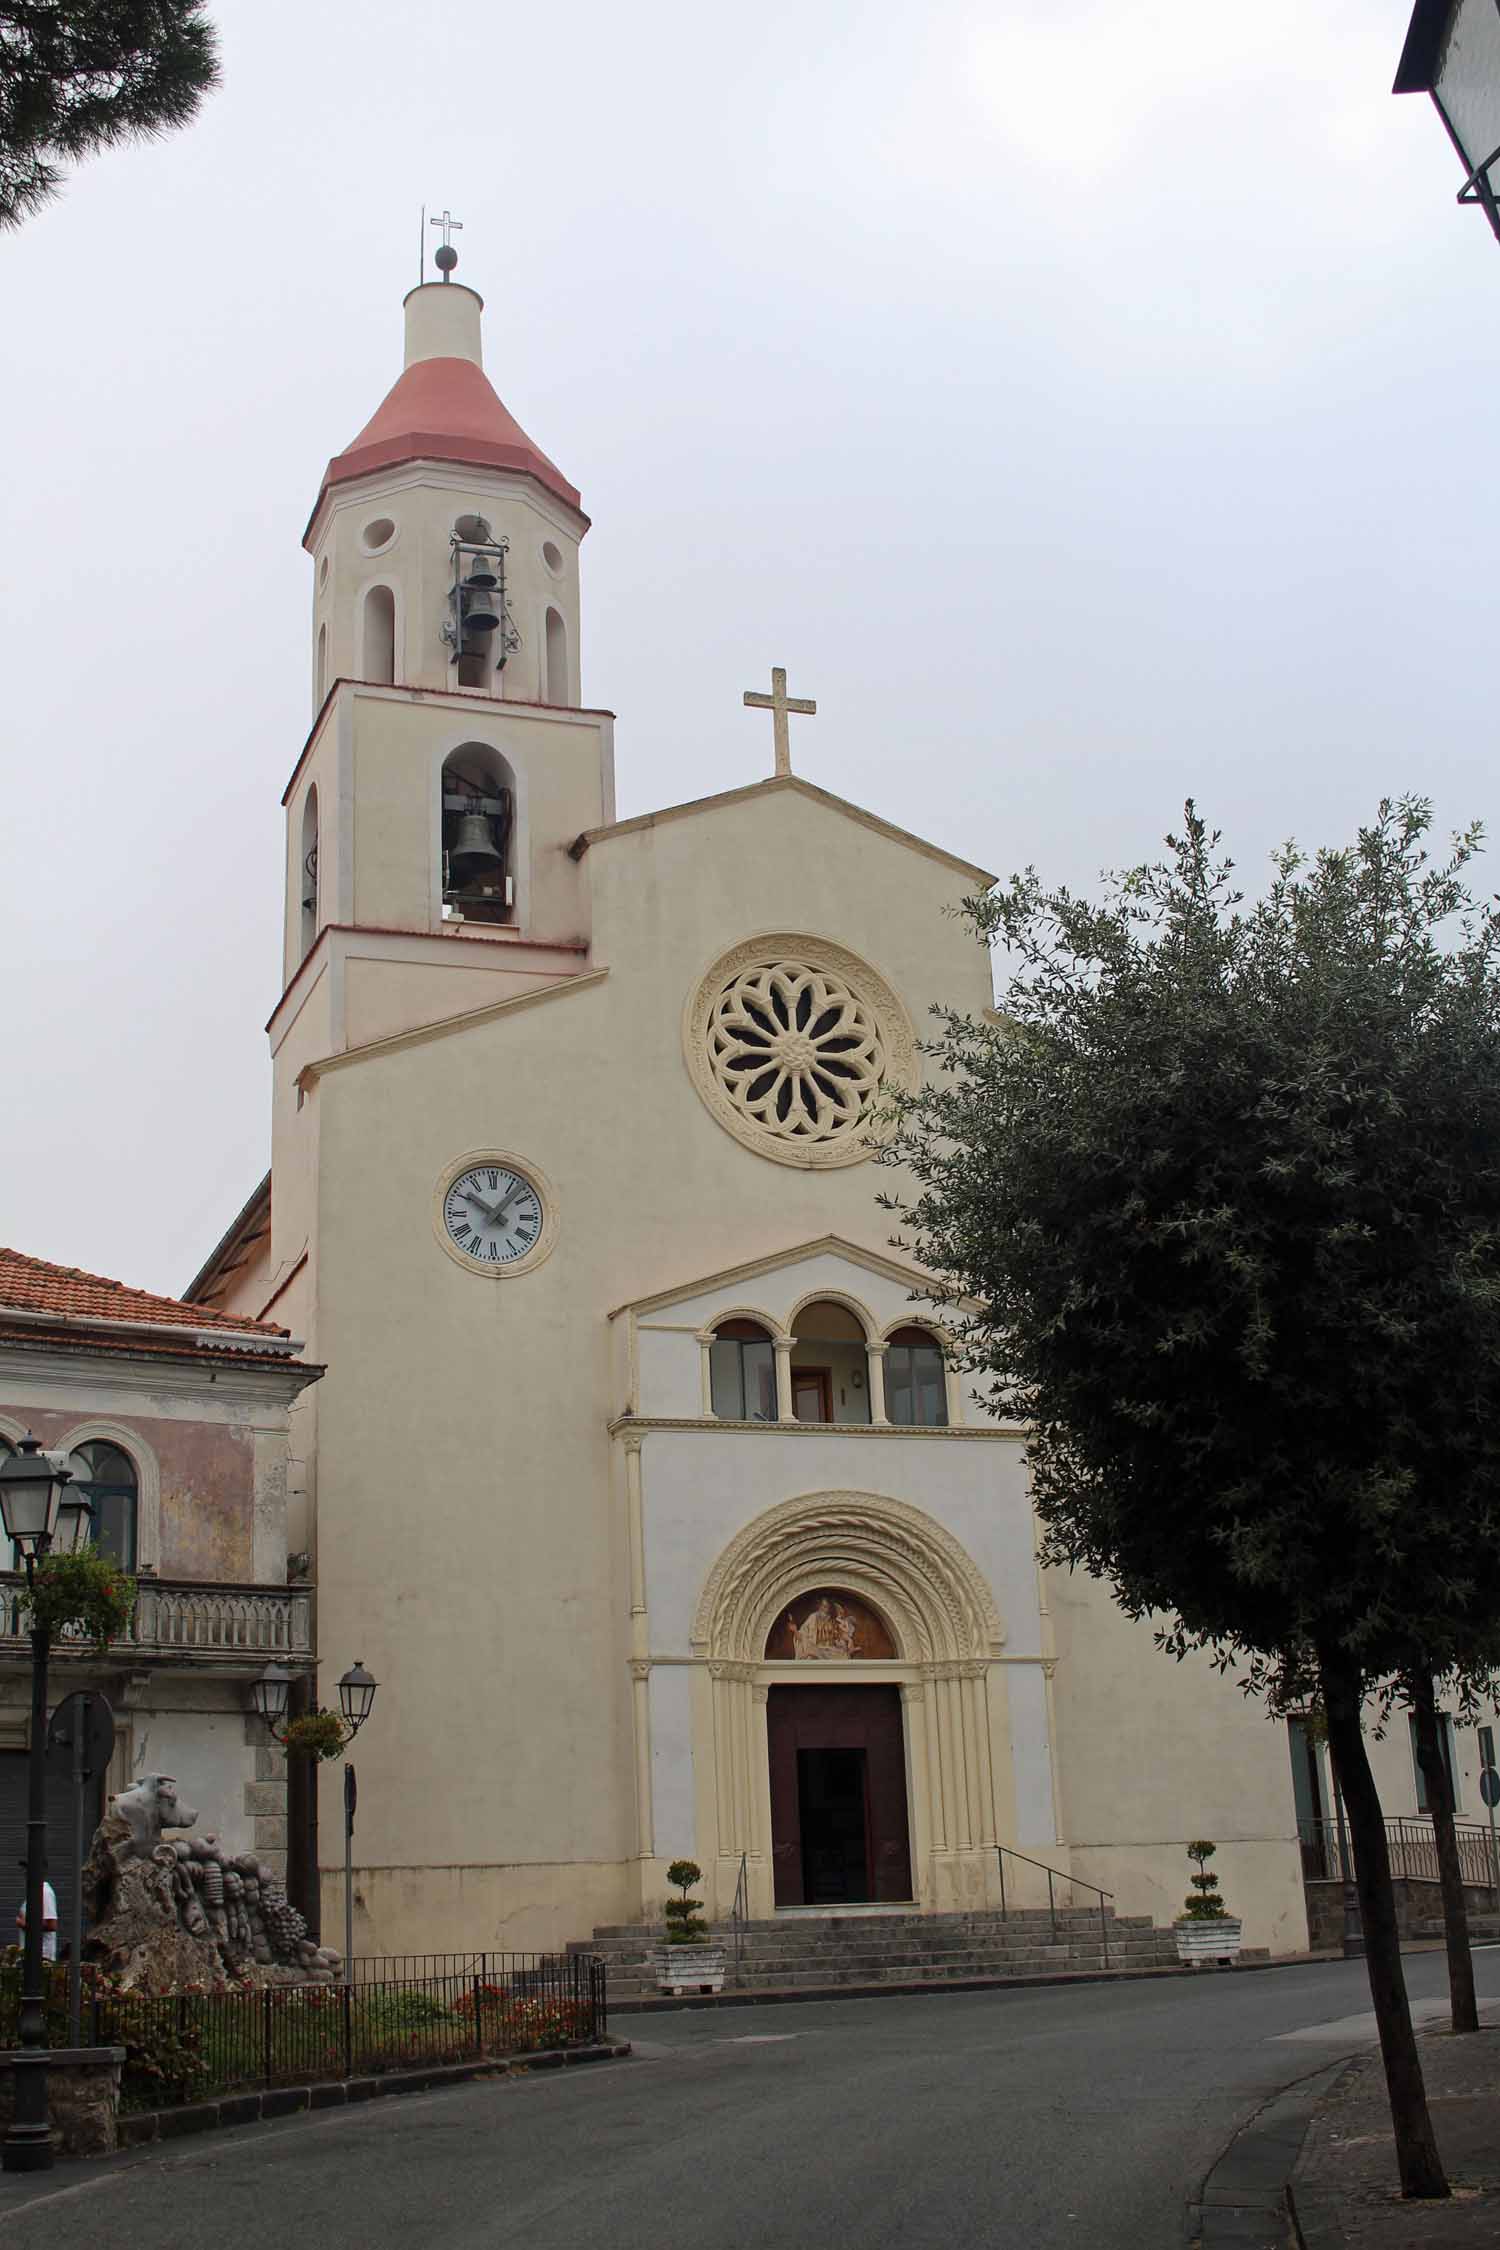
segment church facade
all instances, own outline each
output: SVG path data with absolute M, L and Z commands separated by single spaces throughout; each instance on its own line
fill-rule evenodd
M 639 818 L 616 818 L 611 716 L 581 701 L 580 494 L 504 409 L 481 368 L 479 297 L 447 279 L 406 299 L 406 368 L 366 429 L 328 467 L 304 540 L 313 563 L 313 726 L 286 788 L 284 987 L 270 1024 L 274 1093 L 271 1181 L 193 1284 L 197 1301 L 287 1325 L 326 1372 L 295 1407 L 292 1543 L 313 1555 L 320 1663 L 330 1678 L 358 1656 L 382 1683 L 359 1753 L 355 1944 L 364 1953 L 554 1944 L 658 1914 L 671 1859 L 697 1859 L 716 1915 L 742 1890 L 753 1916 L 850 1905 L 963 1910 L 998 1903 L 1002 1846 L 1010 1899 L 1046 1896 L 1041 1863 L 1105 1887 L 1121 1910 L 1171 1918 L 1186 1886 L 1185 1840 L 1206 1834 L 1248 1942 L 1286 1950 L 1307 1942 L 1288 1737 L 1201 1663 L 1175 1667 L 1088 1582 L 1038 1573 L 1021 1429 L 993 1421 L 948 1362 L 918 1273 L 892 1249 L 871 1154 L 883 1088 L 916 1082 L 919 1032 L 934 1002 L 980 1011 L 992 1002 L 987 959 L 948 910 L 991 880 L 984 870 L 777 767 L 768 778 Z M 324 1777 L 323 1862 L 335 1882 L 338 1773 Z

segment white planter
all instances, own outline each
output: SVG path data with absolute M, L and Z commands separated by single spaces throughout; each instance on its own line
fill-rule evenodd
M 655 1974 L 659 1990 L 678 1995 L 717 1993 L 723 1988 L 728 1958 L 723 1948 L 709 1945 L 685 1946 L 664 1947 L 655 1957 Z
M 1238 1918 L 1227 1917 L 1216 1920 L 1186 1920 L 1175 1923 L 1173 1927 L 1179 1961 L 1191 1965 L 1233 1963 L 1241 1949 L 1242 1924 Z

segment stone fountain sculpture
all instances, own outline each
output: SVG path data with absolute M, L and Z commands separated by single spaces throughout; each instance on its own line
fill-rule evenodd
M 164 1837 L 163 1831 L 195 1827 L 198 1814 L 179 1799 L 174 1776 L 152 1774 L 115 1796 L 94 1837 L 82 1878 L 86 1922 L 85 1958 L 117 1974 L 125 1985 L 148 1991 L 197 1984 L 220 1990 L 229 1982 L 332 1984 L 341 1975 L 341 1956 L 308 1939 L 305 1919 L 290 1903 L 274 1870 L 254 1855 L 223 1852 L 213 1835 Z

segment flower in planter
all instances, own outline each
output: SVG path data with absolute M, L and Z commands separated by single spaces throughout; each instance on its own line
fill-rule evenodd
M 53 1550 L 36 1562 L 33 1580 L 19 1590 L 18 1601 L 29 1611 L 32 1630 L 45 1630 L 53 1639 L 70 1632 L 88 1635 L 100 1656 L 127 1633 L 136 1605 L 136 1582 L 120 1570 L 117 1561 L 98 1555 L 91 1543 L 72 1551 Z
M 286 1723 L 280 1738 L 289 1757 L 299 1757 L 311 1760 L 330 1760 L 341 1756 L 346 1746 L 345 1730 L 338 1714 L 327 1709 L 319 1708 L 293 1718 Z

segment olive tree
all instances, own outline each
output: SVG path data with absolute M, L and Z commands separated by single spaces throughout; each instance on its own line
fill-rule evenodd
M 1278 853 L 1265 895 L 1248 903 L 1194 806 L 1161 863 L 1109 878 L 1100 903 L 1044 887 L 1032 871 L 967 906 L 980 937 L 1008 955 L 1000 1009 L 983 1021 L 940 1009 L 926 1086 L 900 1102 L 886 1160 L 907 1174 L 895 1208 L 994 1410 L 1026 1421 L 1043 1562 L 1090 1571 L 1176 1655 L 1204 1647 L 1249 1686 L 1289 1701 L 1316 1690 L 1345 1798 L 1404 2192 L 1445 2195 L 1402 1975 L 1384 1822 L 1361 1727 L 1365 1696 L 1398 1678 L 1473 1666 L 1491 1641 L 1500 1552 L 1500 917 L 1467 890 L 1479 829 L 1429 858 L 1430 805 L 1387 802 L 1347 849 Z

